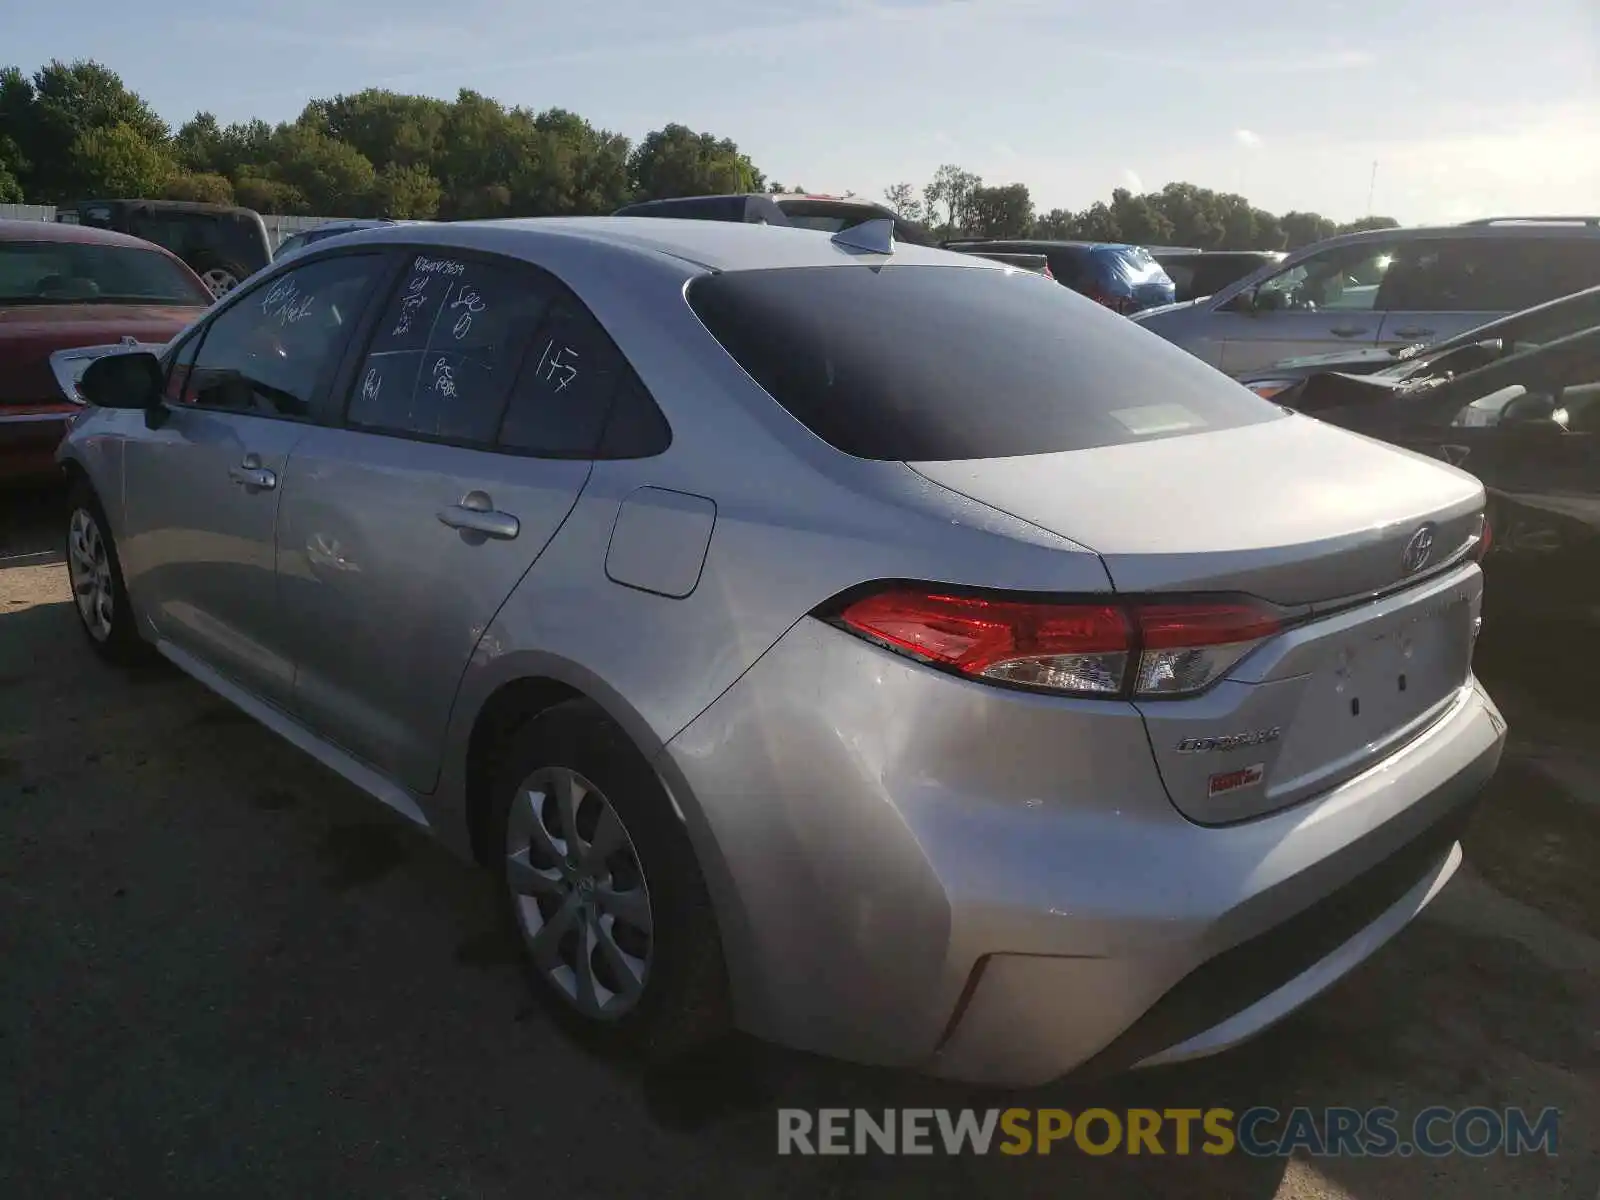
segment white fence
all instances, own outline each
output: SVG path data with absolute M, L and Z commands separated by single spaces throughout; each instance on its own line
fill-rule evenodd
M 297 232 L 343 218 L 322 216 L 263 215 L 262 219 L 274 250 L 287 237 Z M 0 207 L 0 219 L 20 220 L 55 221 L 56 206 L 2 203 Z

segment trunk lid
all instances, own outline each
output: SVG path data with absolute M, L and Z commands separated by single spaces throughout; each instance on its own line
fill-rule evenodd
M 1239 428 L 1061 453 L 997 459 L 910 464 L 915 471 L 939 484 L 1072 540 L 1100 554 L 1118 592 L 1244 592 L 1287 607 L 1316 606 L 1392 589 L 1410 577 L 1434 568 L 1476 537 L 1485 500 L 1479 480 L 1432 459 L 1299 415 Z M 1407 569 L 1406 548 L 1426 525 L 1432 544 L 1420 568 Z
M 1450 709 L 1467 683 L 1481 597 L 1481 573 L 1468 553 L 1479 533 L 1484 499 L 1479 481 L 1436 461 L 1297 416 L 1233 430 L 1036 457 L 912 465 L 940 484 L 1065 536 L 1100 553 L 1117 591 L 1127 593 L 1245 592 L 1283 607 L 1286 629 L 1252 648 L 1212 687 L 1189 698 L 1137 700 L 1164 784 L 1176 808 L 1200 824 L 1223 824 L 1272 812 L 1339 785 L 1424 731 Z M 1425 530 L 1427 554 L 1416 551 Z

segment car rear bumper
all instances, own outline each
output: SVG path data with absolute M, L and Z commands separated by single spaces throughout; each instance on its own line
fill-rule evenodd
M 52 406 L 26 409 L 0 409 L 0 482 L 23 482 L 53 478 L 61 473 L 55 458 L 55 452 L 67 430 L 70 416 L 82 409 Z
M 1352 780 L 1283 811 L 1227 827 L 1202 827 L 1183 818 L 1166 798 L 1138 712 L 1120 703 L 1061 699 L 966 682 L 907 661 L 808 618 L 661 752 L 657 768 L 685 814 L 716 903 L 740 1023 L 751 1032 L 802 1049 L 993 1084 L 1038 1084 L 1082 1067 L 1116 1069 L 1215 1052 L 1260 1030 L 1330 984 L 1405 924 L 1455 871 L 1460 822 L 1500 759 L 1505 725 L 1487 695 L 1472 681 L 1428 731 Z

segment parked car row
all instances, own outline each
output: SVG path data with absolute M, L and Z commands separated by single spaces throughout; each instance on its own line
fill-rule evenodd
M 1336 237 L 1300 250 L 1229 285 L 1210 297 L 1141 312 L 1134 316 L 1143 326 L 1235 377 L 1262 370 L 1281 360 L 1342 349 L 1390 349 L 1450 338 L 1484 322 L 1600 283 L 1600 221 L 1590 218 L 1549 219 L 1511 218 L 1445 227 L 1364 231 Z
M 203 313 L 214 297 L 203 281 L 171 252 L 137 238 L 88 226 L 27 221 L 0 221 L 0 485 L 60 476 L 54 455 L 71 415 L 82 410 L 75 380 L 91 359 L 78 352 L 56 362 L 63 374 L 52 371 L 53 352 L 120 343 L 165 343 Z
M 1473 476 L 1268 401 L 1116 313 L 1026 269 L 904 242 L 886 219 L 821 232 L 734 222 L 604 218 L 381 226 L 304 247 L 227 294 L 158 353 L 112 352 L 91 362 L 60 460 L 70 479 L 66 565 L 87 641 L 110 660 L 153 651 L 493 873 L 540 996 L 587 1035 L 671 1056 L 735 1026 L 804 1049 L 999 1084 L 1181 1060 L 1231 1047 L 1318 994 L 1406 925 L 1460 865 L 1459 831 L 1504 747 L 1505 723 L 1470 671 L 1481 603 L 1485 492 Z

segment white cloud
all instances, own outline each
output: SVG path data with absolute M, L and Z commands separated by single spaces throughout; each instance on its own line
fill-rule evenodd
M 1129 190 L 1135 194 L 1143 194 L 1146 190 L 1144 183 L 1140 175 L 1133 168 L 1124 168 L 1123 177 L 1125 183 Z
M 1234 137 L 1237 143 L 1244 148 L 1252 150 L 1260 148 L 1262 144 L 1262 137 L 1252 130 L 1241 128 L 1234 131 Z

